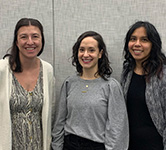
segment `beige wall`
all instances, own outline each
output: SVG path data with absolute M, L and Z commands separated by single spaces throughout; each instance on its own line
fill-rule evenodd
M 161 36 L 163 43 L 163 48 L 165 53 L 166 47 L 166 1 L 164 0 L 121 0 L 27 0 L 0 0 L 0 34 L 1 38 L 0 43 L 0 58 L 2 58 L 6 51 L 11 45 L 13 37 L 14 27 L 16 23 L 20 18 L 25 17 L 29 17 L 36 18 L 41 21 L 44 27 L 44 31 L 46 42 L 44 52 L 41 57 L 52 64 L 55 70 L 55 75 L 57 80 L 56 84 L 56 88 L 57 96 L 59 95 L 60 86 L 65 78 L 69 75 L 74 73 L 75 69 L 71 64 L 71 60 L 69 59 L 71 55 L 71 49 L 75 41 L 79 35 L 85 31 L 89 30 L 93 30 L 99 32 L 103 37 L 106 43 L 113 70 L 114 70 L 113 76 L 119 81 L 122 65 L 122 51 L 124 43 L 124 38 L 127 31 L 130 25 L 139 20 L 149 21 L 155 25 L 159 32 Z

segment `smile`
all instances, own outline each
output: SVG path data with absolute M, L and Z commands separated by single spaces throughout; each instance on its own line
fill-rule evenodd
M 34 50 L 36 48 L 32 47 L 34 48 L 26 48 L 26 50 Z
M 83 59 L 81 60 L 85 63 L 89 63 L 93 60 L 91 59 Z
M 136 54 L 138 54 L 142 53 L 142 50 L 134 50 L 132 51 Z

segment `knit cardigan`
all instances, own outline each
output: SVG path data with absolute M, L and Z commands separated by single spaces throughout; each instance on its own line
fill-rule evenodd
M 0 61 L 0 150 L 12 150 L 12 137 L 11 124 L 10 111 L 9 100 L 11 95 L 12 83 L 12 73 L 9 66 L 8 59 L 3 59 L 1 60 Z M 52 104 L 54 104 L 53 89 L 54 91 L 54 81 L 53 70 L 52 66 L 48 63 L 42 60 L 41 61 L 41 62 L 43 66 L 43 88 L 44 96 L 43 100 L 42 117 L 42 121 L 43 141 L 43 150 L 48 150 L 50 149 L 51 137 L 51 120 Z
M 146 82 L 146 88 L 145 92 L 146 102 L 151 117 L 155 126 L 156 126 L 157 130 L 159 133 L 163 138 L 163 140 L 164 150 L 166 150 L 166 67 L 164 64 L 163 69 L 163 74 L 161 79 L 160 79 L 156 76 L 151 77 L 150 81 L 148 82 Z M 127 94 L 130 83 L 132 77 L 133 71 L 131 71 L 127 74 L 126 78 L 123 78 L 123 72 L 122 75 L 121 83 L 122 85 L 122 91 L 123 89 L 125 99 L 127 98 Z M 125 72 L 125 70 L 122 71 Z

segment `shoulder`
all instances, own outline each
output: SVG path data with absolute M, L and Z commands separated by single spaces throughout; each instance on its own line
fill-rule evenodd
M 78 81 L 79 77 L 76 75 L 71 75 L 67 77 L 64 81 L 64 82 L 69 83 Z
M 9 65 L 9 61 L 6 57 L 6 59 L 0 59 L 0 69 L 1 71 L 5 69 L 7 69 L 7 68 Z
M 166 82 L 166 65 L 163 65 L 162 70 L 161 80 L 165 80 Z M 156 76 L 155 76 L 156 78 L 158 77 Z
M 166 87 L 166 65 L 163 65 L 162 68 L 162 72 L 160 77 L 159 79 L 157 75 L 153 76 L 150 78 L 150 82 L 147 82 L 147 85 L 150 85 L 148 86 L 152 85 L 156 87 L 158 87 L 160 86 L 160 89 L 162 87 Z M 157 89 L 159 88 L 155 88 Z
M 49 68 L 53 68 L 51 64 L 46 61 L 45 61 L 41 59 L 40 60 L 41 62 L 44 67 Z
M 69 90 L 71 86 L 78 83 L 77 77 L 78 79 L 77 75 L 72 75 L 67 77 L 66 78 L 63 82 L 62 85 L 62 87 L 60 88 L 64 89 Z
M 107 81 L 109 86 L 112 87 L 121 87 L 120 83 L 115 79 L 115 78 L 111 77 L 107 79 L 109 80 Z
M 163 65 L 163 73 L 166 74 L 166 65 Z
M 166 84 L 166 65 L 163 65 L 162 76 L 161 80 L 163 80 L 161 82 Z
M 112 77 L 108 77 L 110 78 L 106 78 L 109 80 L 104 80 L 103 78 L 102 82 L 104 83 L 101 83 L 101 87 L 103 84 L 104 88 L 107 88 L 105 89 L 112 93 L 116 93 L 116 92 L 120 93 L 118 92 L 122 90 L 120 83 L 114 78 Z
M 112 77 L 111 76 L 107 82 L 108 82 L 107 86 L 108 84 L 108 90 L 113 94 L 114 92 L 114 95 L 123 95 L 122 94 L 122 88 L 120 84 L 115 78 Z M 121 94 L 120 94 L 120 93 L 121 93 Z
M 43 67 L 43 71 L 50 72 L 54 73 L 53 72 L 53 66 L 49 63 L 41 59 L 40 60 L 41 62 Z

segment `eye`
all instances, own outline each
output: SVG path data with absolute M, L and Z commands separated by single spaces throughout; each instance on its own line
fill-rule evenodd
M 148 38 L 142 38 L 142 41 L 145 42 L 149 42 Z
M 35 38 L 39 38 L 40 36 L 37 34 L 35 34 L 31 37 Z
M 21 35 L 20 38 L 23 39 L 27 38 L 27 36 L 25 35 Z
M 84 52 L 84 49 L 83 48 L 79 48 L 79 52 Z
M 33 36 L 34 38 L 38 38 L 38 36 Z
M 91 52 L 91 53 L 95 51 L 96 50 L 92 48 L 88 50 Z
M 136 39 L 136 37 L 132 37 L 131 36 L 130 41 L 135 41 Z

